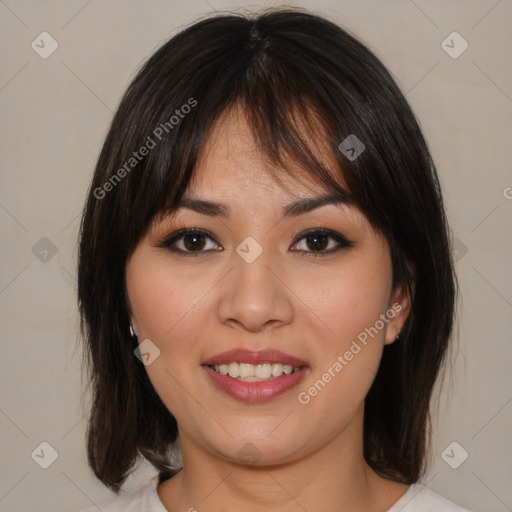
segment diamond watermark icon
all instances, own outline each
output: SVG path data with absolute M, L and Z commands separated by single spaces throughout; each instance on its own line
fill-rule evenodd
M 32 248 L 32 252 L 41 262 L 46 263 L 50 261 L 57 252 L 57 248 L 50 239 L 46 237 L 42 237 Z
M 255 261 L 259 257 L 263 251 L 262 246 L 253 238 L 249 236 L 244 239 L 239 245 L 236 249 L 236 251 L 247 263 L 251 263 Z
M 160 355 L 160 349 L 149 339 L 144 339 L 134 351 L 135 356 L 146 366 L 148 366 L 154 362 Z
M 467 246 L 458 238 L 454 238 L 453 251 L 453 257 L 455 262 L 457 262 L 461 260 L 465 255 L 468 251 L 468 250 Z
M 59 44 L 48 32 L 44 31 L 34 39 L 31 44 L 32 49 L 42 58 L 45 59 L 49 58 L 57 49 Z
M 457 59 L 466 51 L 469 46 L 468 42 L 457 32 L 455 31 L 451 33 L 442 41 L 441 46 L 444 51 L 453 59 Z
M 239 461 L 247 465 L 253 465 L 257 463 L 261 458 L 262 454 L 258 448 L 252 443 L 247 443 L 238 451 L 237 456 Z
M 44 441 L 35 448 L 31 454 L 32 459 L 43 469 L 46 469 L 52 465 L 58 457 L 58 453 L 48 442 Z
M 448 445 L 442 453 L 441 456 L 446 463 L 453 469 L 457 469 L 465 462 L 469 455 L 468 452 L 457 442 L 455 441 Z
M 347 137 L 339 144 L 338 148 L 344 155 L 348 160 L 353 161 L 355 160 L 365 151 L 366 147 L 362 141 L 354 134 L 351 134 Z

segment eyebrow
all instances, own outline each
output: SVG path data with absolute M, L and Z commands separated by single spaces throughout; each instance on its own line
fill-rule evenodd
M 301 198 L 283 207 L 283 218 L 290 217 L 295 217 L 326 205 L 336 205 L 341 204 L 350 206 L 355 204 L 353 196 L 347 193 L 336 193 L 313 197 Z M 230 214 L 230 209 L 226 205 L 192 197 L 188 197 L 181 200 L 178 204 L 176 209 L 183 208 L 189 209 L 201 214 L 216 217 L 229 218 Z

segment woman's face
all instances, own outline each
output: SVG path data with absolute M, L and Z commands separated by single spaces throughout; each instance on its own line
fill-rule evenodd
M 132 311 L 132 324 L 137 334 L 150 380 L 160 397 L 177 420 L 183 452 L 190 446 L 229 460 L 275 464 L 297 460 L 345 437 L 353 440 L 361 434 L 364 400 L 376 374 L 384 345 L 394 341 L 405 319 L 408 302 L 399 289 L 393 290 L 390 253 L 387 241 L 373 230 L 363 214 L 353 206 L 341 203 L 328 204 L 312 209 L 286 208 L 296 201 L 323 196 L 327 192 L 315 184 L 305 185 L 283 173 L 279 185 L 268 173 L 247 125 L 233 112 L 214 128 L 185 197 L 223 205 L 207 208 L 180 207 L 175 216 L 156 220 L 126 264 L 127 289 Z M 193 231 L 171 239 L 173 234 L 186 227 Z

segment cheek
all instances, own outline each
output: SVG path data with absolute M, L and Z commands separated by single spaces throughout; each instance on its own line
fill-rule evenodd
M 353 415 L 364 399 L 378 370 L 382 354 L 387 324 L 380 319 L 386 312 L 392 284 L 390 259 L 385 250 L 347 258 L 345 265 L 341 266 L 326 279 L 318 280 L 311 276 L 303 281 L 300 293 L 311 309 L 307 314 L 311 322 L 315 321 L 319 329 L 316 356 L 316 364 L 308 381 L 300 390 L 303 394 L 299 398 L 299 402 L 326 420 L 335 418 L 334 425 L 338 425 Z M 339 403 L 339 408 L 332 406 Z
M 315 275 L 311 273 L 297 281 L 297 294 L 308 308 L 304 311 L 313 321 L 316 316 L 316 322 L 325 340 L 332 340 L 336 349 L 340 349 L 367 329 L 374 325 L 381 315 L 386 311 L 391 290 L 391 269 L 389 258 L 385 252 L 377 252 L 366 255 L 355 255 L 346 259 L 345 264 L 338 267 L 327 276 L 319 272 Z M 381 329 L 382 333 L 383 337 L 386 329 Z
M 145 367 L 150 381 L 166 406 L 179 421 L 183 420 L 180 413 L 190 410 L 190 405 L 187 401 L 188 395 L 183 393 L 183 386 L 187 381 L 191 369 L 185 365 L 183 361 L 190 361 L 190 356 L 196 353 L 194 346 L 204 325 L 204 316 L 201 299 L 207 292 L 209 287 L 206 279 L 170 267 L 168 259 L 164 256 L 148 254 L 148 251 L 135 252 L 126 267 L 126 284 L 131 307 L 137 323 L 139 343 L 146 339 L 151 340 L 158 348 L 160 352 L 153 362 Z
M 200 309 L 201 299 L 207 292 L 208 288 L 207 283 L 196 274 L 188 275 L 177 269 L 170 269 L 165 257 L 147 257 L 134 255 L 127 266 L 126 275 L 128 293 L 133 312 L 136 318 L 140 337 L 149 338 L 158 345 L 162 345 L 178 331 L 183 335 L 184 329 L 193 331 L 201 325 L 197 313 Z

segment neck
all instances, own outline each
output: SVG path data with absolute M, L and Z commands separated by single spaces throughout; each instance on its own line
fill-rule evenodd
M 363 456 L 362 425 L 362 410 L 345 431 L 323 446 L 300 459 L 278 465 L 248 466 L 222 459 L 201 449 L 184 433 L 180 433 L 183 462 L 183 470 L 174 477 L 157 487 L 160 499 L 169 511 L 182 510 L 208 512 L 216 512 L 250 508 L 253 512 L 292 512 L 308 510 L 321 510 L 327 512 L 370 512 L 387 510 L 405 493 L 407 486 L 386 480 L 377 475 L 366 463 Z

